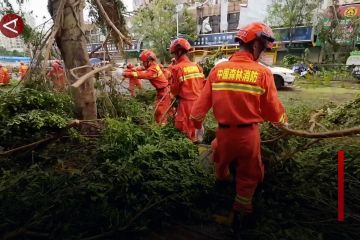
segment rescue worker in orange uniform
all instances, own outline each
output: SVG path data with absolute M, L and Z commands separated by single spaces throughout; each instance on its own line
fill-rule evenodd
M 157 58 L 154 52 L 150 50 L 144 50 L 139 57 L 142 62 L 145 69 L 144 70 L 140 70 L 124 71 L 122 75 L 127 78 L 145 79 L 149 80 L 152 85 L 156 90 L 157 94 L 156 93 L 155 112 L 155 121 L 159 124 L 164 125 L 167 123 L 167 119 L 166 112 L 170 105 L 170 90 L 168 81 L 160 67 L 161 66 L 155 62 Z
M 175 127 L 187 135 L 188 138 L 194 142 L 198 142 L 200 140 L 195 135 L 195 128 L 194 124 L 190 119 L 190 113 L 194 103 L 200 95 L 200 93 L 204 86 L 205 80 L 202 68 L 195 63 L 191 62 L 188 57 L 187 54 L 191 47 L 188 41 L 183 38 L 178 38 L 171 43 L 170 48 L 170 53 L 174 55 L 176 62 L 176 64 L 171 67 L 172 73 L 172 78 L 171 91 L 172 95 L 178 98 L 179 102 L 175 118 Z
M 3 67 L 0 63 L 0 85 L 5 85 L 9 84 L 10 80 L 10 76 L 7 68 Z
M 142 89 L 142 80 L 137 78 L 131 77 L 129 79 L 129 90 L 132 97 L 135 97 L 135 88 Z M 137 68 L 135 69 L 135 66 L 133 64 L 129 63 L 127 65 L 127 70 L 133 71 L 134 69 L 136 70 L 142 70 L 142 68 Z
M 19 76 L 21 81 L 25 76 L 28 69 L 28 66 L 26 65 L 22 62 L 20 62 L 19 71 Z
M 56 91 L 63 91 L 65 88 L 65 72 L 61 65 L 59 61 L 55 61 L 52 65 L 52 67 L 50 71 L 48 72 L 47 76 L 51 78 L 53 85 L 53 89 Z
M 263 181 L 264 169 L 260 153 L 260 143 L 259 122 L 269 121 L 279 125 L 283 124 L 287 127 L 287 119 L 284 108 L 278 97 L 271 71 L 257 62 L 264 50 L 273 48 L 274 36 L 271 28 L 262 23 L 254 22 L 239 31 L 234 39 L 239 42 L 240 50 L 231 56 L 229 61 L 220 63 L 212 69 L 201 95 L 192 108 L 191 117 L 194 121 L 199 135 L 203 134 L 201 130 L 202 123 L 208 111 L 212 106 L 214 115 L 218 123 L 216 138 L 212 143 L 215 174 L 219 181 L 228 181 L 232 178 L 229 169 L 230 164 L 235 164 L 236 195 L 231 213 L 227 219 L 232 225 L 236 236 L 240 239 L 241 224 L 248 219 L 252 211 L 252 198 L 259 182 Z

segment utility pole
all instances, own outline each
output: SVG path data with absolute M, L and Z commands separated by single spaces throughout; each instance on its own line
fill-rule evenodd
M 179 36 L 179 12 L 182 11 L 183 7 L 183 4 L 180 4 L 176 5 L 176 19 L 177 29 L 177 33 L 176 35 L 178 39 Z

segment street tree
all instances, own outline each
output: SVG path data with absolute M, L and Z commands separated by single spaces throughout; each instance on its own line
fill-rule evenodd
M 287 32 L 289 41 L 290 41 L 289 46 L 291 46 L 295 27 L 303 25 L 311 25 L 314 18 L 314 10 L 319 7 L 321 0 L 273 0 L 271 4 L 268 9 L 268 16 L 266 20 L 271 26 L 276 27 L 283 27 L 288 28 Z M 277 38 L 281 38 L 281 36 L 276 36 Z
M 84 21 L 83 16 L 85 5 L 85 0 L 48 0 L 48 9 L 54 24 L 50 32 L 42 37 L 41 49 L 35 57 L 46 66 L 55 42 L 58 47 L 67 70 L 83 66 L 90 65 L 89 60 L 86 43 L 87 43 L 84 31 Z M 87 0 L 92 10 L 92 15 L 98 24 L 106 28 L 120 52 L 125 44 L 131 44 L 125 26 L 125 21 L 123 16 L 124 6 L 121 0 Z M 81 119 L 97 119 L 96 96 L 96 91 L 94 87 L 95 77 L 90 77 L 78 87 L 74 88 L 74 100 L 77 110 L 77 117 Z M 9 0 L 5 0 L 0 6 L 5 7 L 7 11 L 14 12 L 12 5 Z M 78 70 L 77 74 L 81 76 L 90 72 L 91 68 L 85 67 Z M 72 84 L 78 80 L 73 74 L 67 74 L 70 83 Z M 25 0 L 15 0 L 19 5 L 23 4 Z
M 176 6 L 174 1 L 170 0 L 154 0 L 145 7 L 139 10 L 134 19 L 133 26 L 133 30 L 137 38 L 142 39 L 150 43 L 151 48 L 156 52 L 160 60 L 167 61 L 171 58 L 168 49 L 172 38 L 176 37 Z M 185 11 L 183 15 L 180 19 L 179 28 L 180 33 L 191 38 L 196 38 L 196 22 L 190 14 Z
M 319 41 L 322 45 L 322 49 L 324 53 L 324 60 L 334 62 L 337 60 L 343 61 L 339 55 L 341 51 L 345 59 L 347 57 L 349 52 L 356 49 L 356 45 L 358 40 L 359 26 L 360 17 L 356 15 L 351 15 L 345 16 L 340 13 L 339 1 L 333 0 L 332 5 L 327 9 L 323 11 L 320 15 L 321 20 L 317 23 L 316 28 L 317 36 Z
M 185 9 L 181 15 L 179 19 L 179 33 L 186 36 L 187 39 L 194 41 L 197 39 L 197 23 L 195 18 L 191 15 L 187 9 Z

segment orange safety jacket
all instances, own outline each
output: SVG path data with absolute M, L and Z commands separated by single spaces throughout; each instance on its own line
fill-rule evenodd
M 65 73 L 64 69 L 60 66 L 55 66 L 57 65 L 53 66 L 52 66 L 51 70 L 48 72 L 47 76 L 51 78 L 53 82 L 54 88 L 56 90 L 61 90 L 65 88 Z
M 261 123 L 265 120 L 276 123 L 287 123 L 287 118 L 284 108 L 278 97 L 273 76 L 270 70 L 256 62 L 251 54 L 247 52 L 237 52 L 226 62 L 220 63 L 212 69 L 201 95 L 194 105 L 191 112 L 191 119 L 193 119 L 197 128 L 201 128 L 201 124 L 210 108 L 213 107 L 214 116 L 219 123 L 234 126 L 241 124 Z
M 147 69 L 143 70 L 130 70 L 124 71 L 123 76 L 127 78 L 147 79 L 157 90 L 162 89 L 168 86 L 168 81 L 165 76 L 159 65 L 153 62 L 149 62 L 150 65 Z
M 10 82 L 10 78 L 9 73 L 7 68 L 3 67 L 1 67 L 0 70 L 0 84 L 4 84 L 5 85 L 9 83 Z
M 174 96 L 178 96 L 182 99 L 189 100 L 196 100 L 200 95 L 200 93 L 204 86 L 204 82 L 205 78 L 201 67 L 195 63 L 191 62 L 187 56 L 183 54 L 177 61 L 177 63 L 170 68 L 172 72 L 172 78 L 171 91 Z
M 19 68 L 19 74 L 21 79 L 24 77 L 28 69 L 28 66 L 24 65 L 21 65 Z
M 162 65 L 160 64 L 161 69 L 163 72 L 165 77 L 168 81 L 169 84 L 171 84 L 172 80 L 172 74 L 169 68 L 170 67 L 166 68 Z

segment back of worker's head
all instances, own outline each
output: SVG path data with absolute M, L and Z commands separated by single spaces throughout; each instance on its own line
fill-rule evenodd
M 142 62 L 144 67 L 147 68 L 150 66 L 150 62 L 152 62 L 156 61 L 157 58 L 155 53 L 152 51 L 148 49 L 146 49 L 142 51 L 139 57 L 139 58 Z
M 250 24 L 239 30 L 235 37 L 235 41 L 239 43 L 241 49 L 249 52 L 254 56 L 254 60 L 258 60 L 260 56 L 263 51 L 272 49 L 275 40 L 273 32 L 271 28 L 263 23 L 259 22 L 254 22 Z
M 171 54 L 173 54 L 176 60 L 180 58 L 182 55 L 186 54 L 191 50 L 191 46 L 189 42 L 186 39 L 182 38 L 177 38 L 171 42 L 169 50 Z
M 126 66 L 127 69 L 133 69 L 135 67 L 132 63 L 128 63 Z

